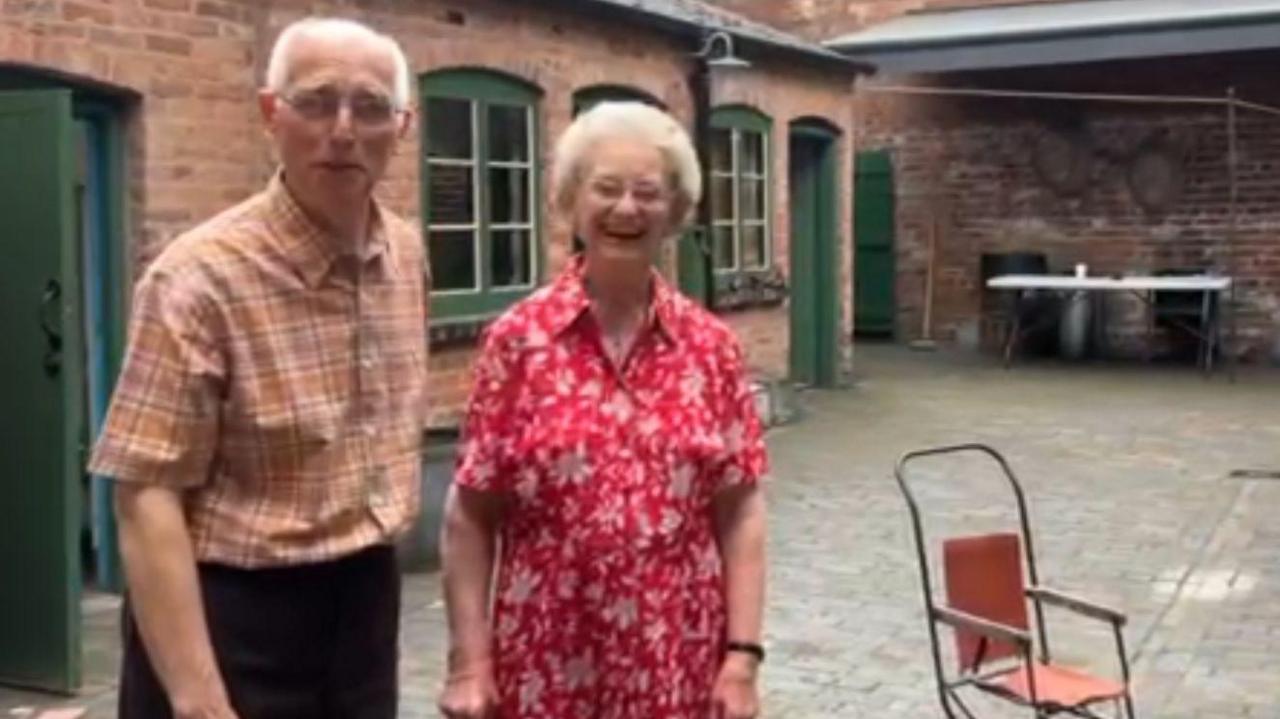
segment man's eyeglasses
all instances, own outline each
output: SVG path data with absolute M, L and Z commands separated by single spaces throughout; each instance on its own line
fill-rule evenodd
M 333 121 L 338 115 L 343 105 L 348 106 L 353 123 L 365 127 L 381 127 L 391 123 L 400 111 L 389 97 L 369 92 L 357 92 L 346 97 L 332 90 L 319 89 L 279 95 L 280 99 L 291 107 L 298 115 L 310 121 Z

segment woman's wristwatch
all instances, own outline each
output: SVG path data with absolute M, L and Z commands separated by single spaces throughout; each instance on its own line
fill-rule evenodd
M 759 663 L 763 663 L 766 655 L 764 648 L 760 643 L 748 642 L 728 641 L 725 646 L 726 652 L 736 652 L 749 654 L 755 657 Z

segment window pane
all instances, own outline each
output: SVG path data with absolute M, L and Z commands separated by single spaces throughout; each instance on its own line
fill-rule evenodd
M 528 110 L 524 107 L 493 105 L 489 107 L 489 159 L 499 161 L 525 161 L 529 160 L 528 143 Z
M 529 174 L 527 170 L 511 168 L 490 168 L 489 173 L 490 205 L 490 218 L 493 223 L 521 223 L 528 222 L 530 218 L 529 197 Z
M 492 244 L 491 268 L 493 286 L 498 287 L 532 284 L 532 250 L 531 233 L 527 230 L 495 230 L 491 232 Z
M 763 225 L 744 225 L 742 229 L 743 250 L 743 264 L 746 269 L 757 269 L 767 267 L 766 247 L 765 242 L 765 229 Z
M 472 115 L 472 103 L 467 100 L 428 98 L 425 107 L 427 131 L 428 156 L 437 158 L 468 159 L 473 158 Z
M 733 220 L 733 184 L 731 176 L 712 176 L 711 181 L 711 196 L 713 220 Z
M 765 171 L 764 137 L 762 133 L 743 131 L 740 137 L 740 171 L 744 173 L 763 175 Z
M 713 253 L 715 262 L 714 269 L 731 269 L 736 267 L 736 255 L 733 234 L 733 226 L 720 226 L 713 228 Z
M 763 220 L 765 216 L 765 180 L 744 178 L 740 180 L 740 211 L 742 220 Z
M 429 231 L 429 258 L 434 290 L 457 290 L 476 289 L 476 266 L 475 235 L 473 231 Z
M 709 160 L 711 168 L 715 171 L 732 172 L 732 134 L 731 130 L 712 129 L 710 141 Z
M 428 171 L 429 180 L 428 213 L 427 221 L 428 225 L 471 224 L 475 221 L 474 201 L 473 170 L 471 166 L 445 166 L 432 164 Z

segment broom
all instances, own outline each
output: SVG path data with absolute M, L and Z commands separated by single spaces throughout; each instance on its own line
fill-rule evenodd
M 936 349 L 937 345 L 931 337 L 932 311 L 934 280 L 937 227 L 937 213 L 936 208 L 931 208 L 927 234 L 928 242 L 927 262 L 924 303 L 923 307 L 921 336 L 908 344 L 911 349 L 921 351 L 931 351 Z

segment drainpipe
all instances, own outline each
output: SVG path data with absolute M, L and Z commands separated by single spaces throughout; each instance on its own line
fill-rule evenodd
M 716 296 L 713 257 L 711 199 L 711 169 L 709 165 L 711 97 L 711 76 L 705 41 L 702 50 L 694 54 L 693 66 L 687 78 L 688 87 L 693 107 L 693 141 L 699 165 L 702 171 L 702 195 L 695 217 L 695 242 L 703 258 L 704 306 L 714 313 Z

